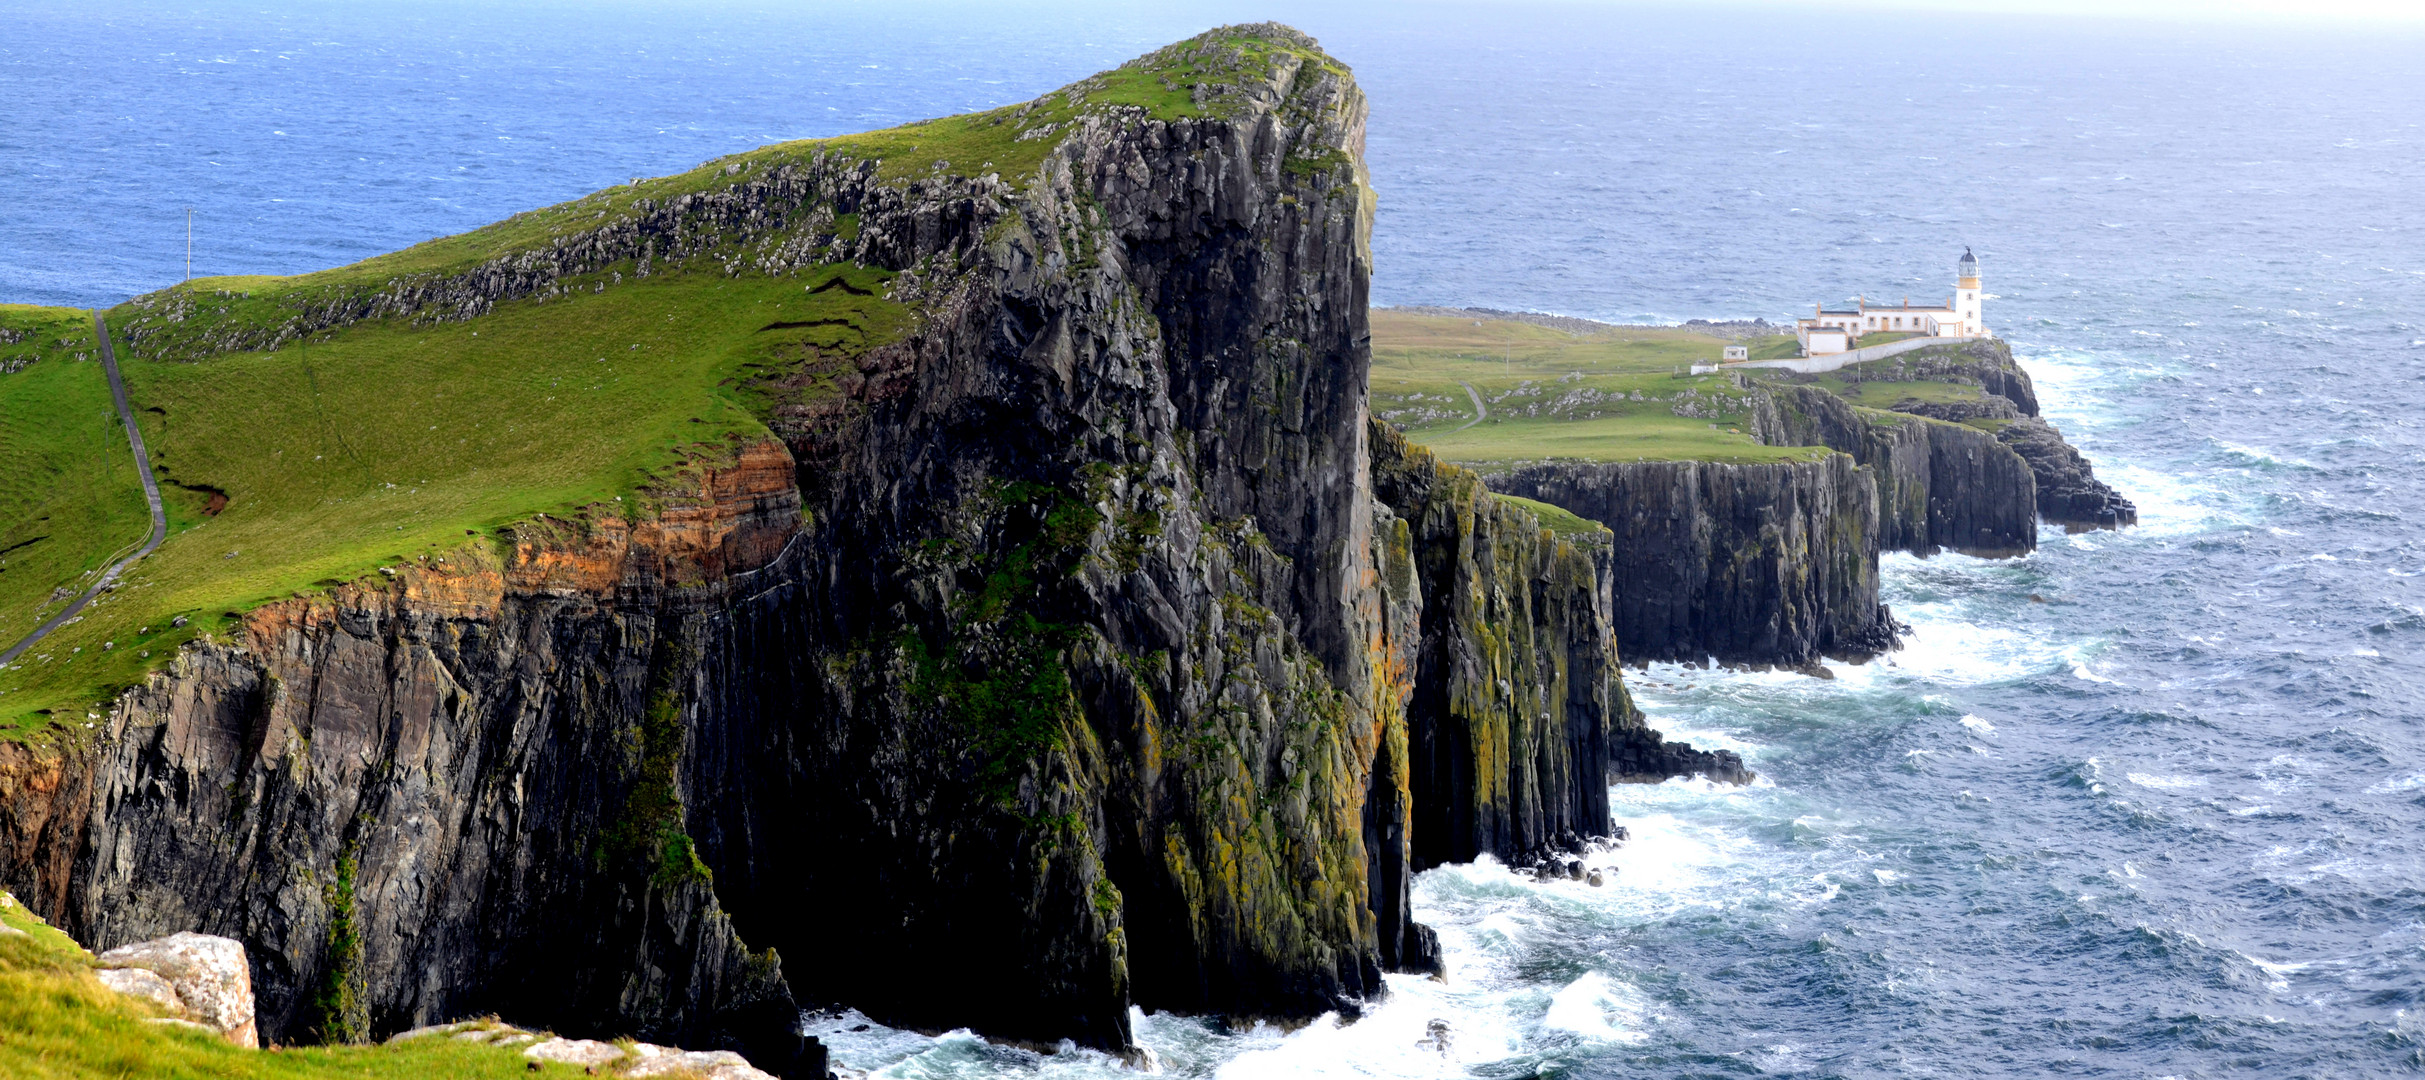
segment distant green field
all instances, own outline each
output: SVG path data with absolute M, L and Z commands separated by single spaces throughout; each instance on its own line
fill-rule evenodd
M 1370 379 L 1371 409 L 1447 460 L 1476 464 L 1563 459 L 1594 461 L 1653 460 L 1769 461 L 1810 459 L 1826 451 L 1761 445 L 1749 434 L 1748 399 L 1727 375 L 1688 376 L 1692 363 L 1716 361 L 1729 340 L 1674 329 L 1621 327 L 1583 334 L 1512 321 L 1411 314 L 1383 309 L 1372 313 L 1374 363 Z M 1481 396 L 1486 415 L 1478 424 L 1468 386 Z
M 133 457 L 112 404 L 88 314 L 82 310 L 0 305 L 0 649 L 8 648 L 86 586 L 112 559 L 135 550 L 148 535 L 150 522 Z
M 1854 381 L 1846 379 L 1844 370 L 1799 381 L 1827 390 L 1855 405 L 1886 410 L 1902 400 L 1914 399 L 1933 404 L 1941 404 L 1978 401 L 1984 392 L 1975 384 L 1930 381 Z

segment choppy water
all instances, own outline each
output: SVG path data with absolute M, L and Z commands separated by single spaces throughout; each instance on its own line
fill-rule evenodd
M 1438 869 L 1419 881 L 1419 916 L 1442 930 L 1452 978 L 1405 981 L 1362 1023 L 1232 1032 L 1166 1015 L 1139 1024 L 1169 1073 L 1204 1076 L 2377 1076 L 2425 1071 L 2425 688 L 2425 546 L 2425 88 L 2416 33 L 1938 18 L 1956 57 L 1908 53 L 1915 26 L 1880 16 L 1559 6 L 1462 11 L 1398 5 L 904 10 L 336 5 L 14 4 L 0 48 L 0 300 L 98 304 L 169 282 L 182 273 L 181 205 L 199 205 L 198 270 L 283 273 L 341 262 L 736 148 L 1017 100 L 1216 22 L 1279 15 L 1355 64 L 1372 98 L 1380 300 L 1536 308 L 1611 319 L 1787 315 L 1815 300 L 1939 291 L 1962 244 L 1985 261 L 1991 322 L 2015 344 L 2053 416 L 2143 511 L 2138 530 L 2047 538 L 2028 560 L 1889 559 L 1888 598 L 1916 631 L 1903 653 L 1830 680 L 1657 668 L 1636 683 L 1663 728 L 1744 753 L 1765 779 L 1742 791 L 1680 782 L 1615 792 L 1634 839 L 1610 888 L 1523 886 L 1492 865 Z M 1113 1074 L 1109 1061 L 891 1031 L 821 1019 L 843 1062 L 903 1078 Z M 1448 1050 L 1422 1045 L 1433 1019 L 1449 1023 Z

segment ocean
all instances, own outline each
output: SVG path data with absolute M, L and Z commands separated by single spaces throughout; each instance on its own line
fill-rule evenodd
M 1434 869 L 1417 882 L 1418 917 L 1441 931 L 1449 978 L 1401 978 L 1361 1022 L 1229 1030 L 1196 1017 L 1143 1016 L 1139 1033 L 1170 1076 L 2372 1077 L 2425 1072 L 2425 541 L 2425 91 L 2418 29 L 1603 5 L 1205 4 L 1073 6 L 548 5 L 20 0 L 0 41 L 0 301 L 102 306 L 182 277 L 189 205 L 196 273 L 291 273 L 341 263 L 745 147 L 1014 102 L 1220 22 L 1282 18 L 1355 67 L 1370 98 L 1376 302 L 1530 309 L 1618 321 L 1790 317 L 1820 301 L 1943 294 L 1965 246 L 1982 260 L 1987 318 L 2033 375 L 2047 413 L 2142 512 L 2137 529 L 2068 535 L 2049 527 L 2028 559 L 1887 558 L 1886 598 L 1913 630 L 1903 651 L 1824 679 L 1660 664 L 1633 677 L 1645 709 L 1671 735 L 1740 751 L 1763 779 L 1740 790 L 1684 781 L 1616 788 L 1617 819 L 1633 833 L 1609 887 L 1524 884 L 1492 863 Z M 848 1013 L 811 1018 L 842 1064 L 890 1077 L 1125 1076 L 1111 1059 L 890 1030 Z

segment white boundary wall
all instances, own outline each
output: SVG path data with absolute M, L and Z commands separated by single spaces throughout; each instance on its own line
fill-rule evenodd
M 1936 336 L 1906 339 L 1846 352 L 1815 357 L 1734 362 L 1717 365 L 1718 370 L 1754 368 L 1790 370 L 1801 374 L 1818 374 L 1834 371 L 1849 365 L 1893 356 L 1933 346 L 1961 343 L 1979 339 L 1968 337 Z

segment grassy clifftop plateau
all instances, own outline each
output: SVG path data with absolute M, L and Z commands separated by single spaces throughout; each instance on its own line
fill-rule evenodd
M 1476 464 L 1553 459 L 1588 461 L 1705 460 L 1744 463 L 1816 459 L 1824 449 L 1763 446 L 1751 433 L 1750 401 L 1726 375 L 1680 376 L 1693 362 L 1715 360 L 1728 340 L 1671 328 L 1612 326 L 1596 332 L 1580 332 L 1509 320 L 1419 314 L 1384 309 L 1373 312 L 1372 411 L 1448 460 Z
M 134 550 L 147 534 L 149 520 L 129 447 L 112 403 L 87 312 L 0 304 L 0 650 L 8 647 L 84 588 L 112 560 Z M 0 674 L 0 690 L 11 684 Z
M 724 458 L 786 416 L 832 407 L 864 356 L 904 338 L 920 321 L 915 266 L 887 268 L 886 237 L 861 236 L 855 204 L 916 198 L 928 177 L 986 177 L 1012 189 L 1039 182 L 1061 138 L 1102 116 L 1143 114 L 1167 120 L 1225 116 L 1251 103 L 1285 106 L 1271 73 L 1336 63 L 1291 39 L 1232 28 L 1180 43 L 1020 105 L 845 137 L 776 144 L 332 270 L 290 277 L 206 277 L 138 298 L 105 313 L 170 507 L 171 537 L 116 588 L 0 674 L 0 738 L 83 727 L 121 690 L 197 635 L 223 633 L 250 607 L 493 541 L 501 529 L 536 515 L 629 517 L 649 513 L 649 492 L 693 464 Z M 0 308 L 0 638 L 10 643 L 57 607 L 49 598 L 142 538 L 143 504 L 95 356 L 89 314 L 68 309 Z M 1292 172 L 1349 167 L 1334 154 L 1283 163 Z
M 1526 462 L 1707 461 L 1734 464 L 1819 460 L 1831 452 L 1824 446 L 1766 445 L 1755 434 L 1755 398 L 1733 374 L 1689 375 L 1693 362 L 1716 362 L 1728 340 L 1679 328 L 1616 326 L 1562 328 L 1503 318 L 1463 317 L 1382 309 L 1373 313 L 1372 409 L 1447 460 L 1489 469 Z M 1821 387 L 1859 406 L 1888 410 L 1914 402 L 1957 407 L 1985 400 L 1977 382 L 1892 378 L 1861 370 L 1794 380 Z M 1795 355 L 1794 338 L 1784 335 L 1748 342 L 1754 359 Z M 1771 379 L 1775 372 L 1753 371 L 1753 379 Z

